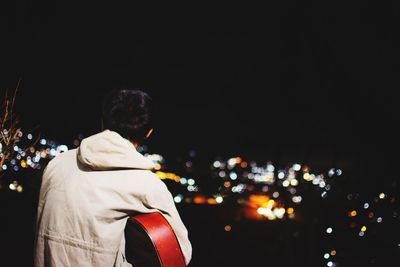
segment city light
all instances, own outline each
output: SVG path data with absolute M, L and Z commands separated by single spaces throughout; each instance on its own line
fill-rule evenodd
M 310 192 L 314 192 L 321 200 L 321 205 L 325 205 L 325 199 L 330 199 L 337 185 L 337 177 L 343 175 L 343 170 L 332 168 L 325 172 L 316 172 L 314 167 L 297 163 L 286 166 L 276 166 L 271 162 L 261 163 L 240 157 L 219 158 L 214 160 L 209 165 L 210 175 L 217 185 L 213 191 L 207 191 L 202 187 L 205 177 L 198 177 L 191 171 L 197 167 L 195 158 L 181 160 L 181 168 L 171 169 L 162 155 L 146 153 L 146 157 L 150 158 L 156 165 L 155 174 L 168 185 L 173 185 L 173 200 L 178 206 L 187 205 L 211 205 L 225 207 L 231 203 L 235 203 L 243 212 L 242 220 L 280 221 L 286 218 L 299 220 L 303 219 L 302 209 L 310 201 L 303 201 L 310 197 Z M 347 218 L 346 226 L 352 230 L 353 236 L 364 237 L 373 233 L 378 225 L 383 225 L 389 220 L 398 220 L 400 212 L 394 211 L 386 218 L 376 205 L 386 204 L 395 206 L 397 199 L 388 189 L 374 194 L 373 198 L 361 198 L 357 192 L 346 192 L 341 201 L 355 201 L 352 205 L 344 206 L 343 214 Z M 21 143 L 13 145 L 11 149 L 15 152 L 15 156 L 1 166 L 1 171 L 13 178 L 1 190 L 8 190 L 18 193 L 23 193 L 26 189 L 20 180 L 18 174 L 31 169 L 43 170 L 48 161 L 69 149 L 67 145 L 58 144 L 50 139 L 42 138 L 37 145 L 24 147 Z M 331 249 L 334 244 L 329 247 L 325 247 L 322 253 L 324 259 L 329 261 L 324 263 L 334 266 L 341 264 L 332 260 L 337 253 L 335 249 Z M 327 239 L 334 239 L 341 229 L 332 222 L 331 226 L 322 229 Z M 233 229 L 229 223 L 222 227 L 224 232 L 229 232 Z M 360 242 L 367 239 L 359 238 Z M 396 248 L 398 243 L 393 243 Z M 32 134 L 32 139 L 36 138 Z

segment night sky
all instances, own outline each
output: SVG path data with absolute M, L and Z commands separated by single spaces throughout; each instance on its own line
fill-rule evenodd
M 241 154 L 279 161 L 321 161 L 349 165 L 365 174 L 373 172 L 367 168 L 376 163 L 378 168 L 389 169 L 396 160 L 398 141 L 399 108 L 396 92 L 399 88 L 399 10 L 395 3 L 373 5 L 366 2 L 344 6 L 298 1 L 288 1 L 280 6 L 266 7 L 219 7 L 193 6 L 161 8 L 117 5 L 69 6 L 65 3 L 42 2 L 38 3 L 24 0 L 0 9 L 1 53 L 1 90 L 14 87 L 21 78 L 16 107 L 23 126 L 29 130 L 37 126 L 43 136 L 68 143 L 79 134 L 90 135 L 100 130 L 100 110 L 102 96 L 110 89 L 121 86 L 145 89 L 154 98 L 157 108 L 157 127 L 151 140 L 152 149 L 167 155 L 180 155 L 193 148 L 206 157 Z

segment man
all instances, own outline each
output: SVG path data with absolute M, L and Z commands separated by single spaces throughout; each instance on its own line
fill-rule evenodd
M 172 196 L 163 182 L 150 171 L 154 166 L 152 162 L 136 151 L 136 147 L 152 133 L 151 100 L 147 94 L 138 90 L 120 90 L 112 93 L 106 98 L 103 108 L 102 132 L 82 140 L 80 147 L 63 153 L 51 160 L 44 172 L 41 186 L 37 218 L 37 229 L 35 245 L 35 266 L 69 266 L 73 267 L 104 266 L 131 266 L 125 259 L 125 245 L 124 230 L 129 214 L 138 213 L 161 212 L 172 226 L 181 247 L 187 265 L 191 258 L 191 246 L 186 229 L 175 207 Z

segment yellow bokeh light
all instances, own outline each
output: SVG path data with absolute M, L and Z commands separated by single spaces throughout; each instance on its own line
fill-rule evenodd
M 208 198 L 207 201 L 208 204 L 213 205 L 217 204 L 216 200 L 213 198 Z
M 275 203 L 276 202 L 272 199 L 270 199 L 267 203 L 267 207 L 273 207 Z
M 156 170 L 160 170 L 161 169 L 161 165 L 158 163 L 156 164 L 155 165 L 154 169 Z
M 294 213 L 294 209 L 290 207 L 290 208 L 287 209 L 287 214 L 289 215 Z
M 168 179 L 172 180 L 176 182 L 179 182 L 180 180 L 180 176 L 177 175 L 173 173 L 168 173 L 160 171 L 158 171 L 155 173 L 160 179 L 165 180 L 163 179 Z
M 47 152 L 48 151 L 45 150 L 41 151 L 40 155 L 42 158 L 46 158 L 47 156 Z
M 304 173 L 303 178 L 304 180 L 308 181 L 312 181 L 313 180 L 312 176 L 308 173 Z
M 386 197 L 385 193 L 380 193 L 379 196 L 380 199 L 384 199 Z
M 18 185 L 16 189 L 17 192 L 21 193 L 23 191 L 23 187 L 20 185 Z
M 351 211 L 348 213 L 349 218 L 350 217 L 354 217 L 357 216 L 357 211 L 355 210 Z
M 367 228 L 366 226 L 362 226 L 361 231 L 364 232 L 368 229 Z
M 224 228 L 224 230 L 228 232 L 231 231 L 232 227 L 230 225 L 226 225 Z
M 268 182 L 270 182 L 274 180 L 274 176 L 271 172 L 270 174 L 266 174 L 263 179 L 263 181 Z
M 258 204 L 259 206 L 263 206 L 269 201 L 269 197 L 264 195 L 250 195 L 249 199 L 251 203 Z
M 22 168 L 27 168 L 27 164 L 25 160 L 22 160 L 21 163 L 20 163 Z

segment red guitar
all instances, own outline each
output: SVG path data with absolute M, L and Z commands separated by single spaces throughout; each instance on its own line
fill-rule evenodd
M 128 220 L 125 230 L 126 246 L 126 255 L 127 261 L 136 267 L 184 267 L 186 266 L 180 246 L 174 232 L 164 216 L 157 212 L 154 213 L 142 214 L 130 217 Z

